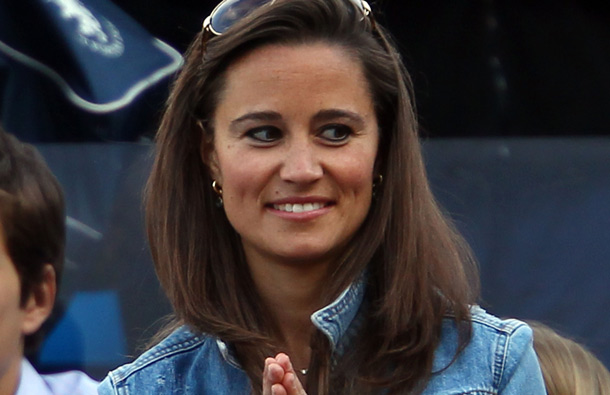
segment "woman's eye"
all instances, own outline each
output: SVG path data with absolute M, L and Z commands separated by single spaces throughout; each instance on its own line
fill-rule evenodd
M 336 143 L 343 142 L 351 136 L 352 132 L 351 128 L 345 125 L 329 125 L 325 126 L 319 134 L 319 136 L 331 142 Z
M 267 126 L 263 127 L 260 127 L 249 130 L 246 134 L 248 137 L 257 141 L 267 143 L 276 141 L 282 137 L 282 133 L 278 128 Z

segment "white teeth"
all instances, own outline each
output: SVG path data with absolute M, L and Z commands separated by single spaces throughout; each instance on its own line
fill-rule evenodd
M 274 209 L 281 211 L 298 213 L 307 212 L 319 209 L 325 206 L 321 203 L 307 203 L 303 204 L 277 204 L 273 205 Z

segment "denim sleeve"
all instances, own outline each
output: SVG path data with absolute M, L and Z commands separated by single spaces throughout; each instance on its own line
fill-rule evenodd
M 509 337 L 505 346 L 506 350 L 499 386 L 499 394 L 506 395 L 521 395 L 519 394 L 544 395 L 547 393 L 545 387 L 543 378 L 538 360 L 533 347 L 533 338 L 532 331 L 527 325 L 523 324 L 516 329 Z

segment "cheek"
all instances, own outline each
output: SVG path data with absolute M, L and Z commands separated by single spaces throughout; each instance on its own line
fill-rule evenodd
M 22 311 L 20 305 L 20 288 L 18 285 L 19 278 L 8 279 L 12 281 L 6 281 L 8 278 L 0 280 L 0 305 L 0 316 L 1 318 L 0 327 L 11 327 L 15 328 L 19 325 L 17 317 L 21 315 Z M 4 332 L 3 336 L 8 336 L 10 335 Z M 0 276 L 4 276 L 6 273 L 0 273 Z
M 238 159 L 240 156 L 231 145 L 227 145 L 221 148 L 220 151 L 217 147 L 214 154 L 215 164 L 215 170 L 214 172 L 223 189 L 223 197 L 225 199 L 243 184 L 243 175 L 247 170 Z
M 265 172 L 262 166 L 247 161 L 246 159 L 240 160 L 236 158 L 235 160 L 224 162 L 221 167 L 223 195 L 225 202 L 225 206 L 231 207 L 235 204 L 243 203 L 245 201 L 250 201 L 258 196 L 262 188 L 265 184 Z
M 252 188 L 252 180 L 247 177 L 246 172 L 241 171 L 234 172 L 225 170 L 223 173 L 223 199 L 225 200 L 225 204 L 229 204 L 236 201 L 241 200 L 247 195 Z
M 368 152 L 364 152 L 354 155 L 342 165 L 343 170 L 341 174 L 342 181 L 345 185 L 349 185 L 360 193 L 370 193 L 372 187 L 374 172 L 374 162 L 375 156 Z
M 372 178 L 370 173 L 361 173 L 359 174 L 354 172 L 350 174 L 349 178 L 345 179 L 345 183 L 350 185 L 357 197 L 362 198 L 372 194 Z
M 271 177 L 276 170 L 279 162 L 278 156 L 268 152 L 260 152 L 260 150 L 247 147 L 239 143 L 223 145 L 217 152 L 218 171 L 221 176 L 222 181 L 223 193 L 233 195 L 237 197 L 253 193 L 262 190 L 269 181 Z

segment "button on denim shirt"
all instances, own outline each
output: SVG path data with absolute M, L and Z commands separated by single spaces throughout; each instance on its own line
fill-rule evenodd
M 218 339 L 204 334 L 194 333 L 186 327 L 181 327 L 136 360 L 109 373 L 98 389 L 99 394 L 251 394 L 249 379 L 224 343 Z M 509 395 L 518 394 L 537 395 L 546 393 L 540 368 L 532 344 L 532 331 L 525 323 L 515 320 L 502 320 L 475 306 L 471 309 L 473 330 L 471 342 L 451 365 L 440 373 L 432 375 L 423 394 L 455 395 L 460 394 L 479 395 L 500 394 Z M 364 280 L 351 285 L 333 303 L 311 315 L 312 323 L 328 337 L 336 355 L 341 355 L 345 347 L 349 346 L 350 332 L 359 326 L 357 322 L 362 315 L 356 316 L 364 296 Z M 458 336 L 453 320 L 448 317 L 443 323 L 441 341 L 436 351 L 433 371 L 440 371 L 448 365 L 454 357 Z

